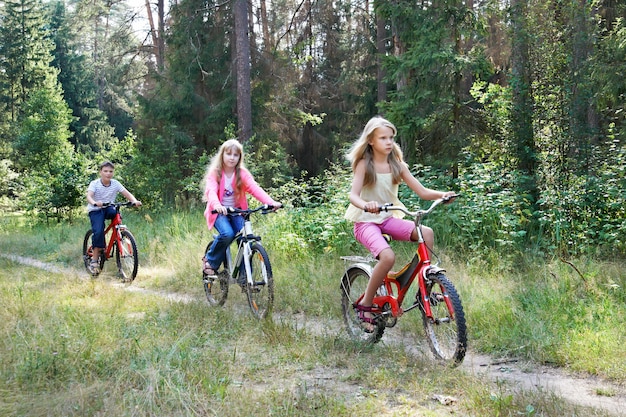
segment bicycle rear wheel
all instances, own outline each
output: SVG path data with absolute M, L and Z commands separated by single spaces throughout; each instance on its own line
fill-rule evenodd
M 370 276 L 366 271 L 360 268 L 349 268 L 341 281 L 341 295 L 342 309 L 344 320 L 349 335 L 354 339 L 358 341 L 363 341 L 371 343 L 375 343 L 380 340 L 384 332 L 385 327 L 384 323 L 378 322 L 375 325 L 374 331 L 371 333 L 366 332 L 361 321 L 358 316 L 353 304 L 365 291 L 369 282 Z
M 229 268 L 227 258 L 224 261 L 224 269 L 218 273 L 217 278 L 210 278 L 203 273 L 202 279 L 206 297 L 210 306 L 223 306 L 227 298 L 229 286 L 229 278 L 228 274 Z M 213 243 L 212 240 L 205 249 L 204 254 L 206 254 Z
M 126 230 L 122 230 L 120 233 L 121 237 L 121 248 L 117 248 L 118 241 L 114 243 L 115 248 L 116 260 L 119 276 L 123 282 L 131 282 L 136 278 L 138 267 L 138 255 L 136 241 L 130 231 Z
M 88 273 L 91 274 L 90 265 L 92 258 L 93 253 L 92 238 L 93 232 L 92 230 L 88 230 L 85 235 L 83 243 L 83 251 L 82 249 L 84 265 Z M 100 254 L 99 265 L 101 271 L 104 264 L 104 249 Z
M 444 274 L 438 273 L 428 275 L 426 285 L 432 313 L 432 319 L 426 316 L 423 306 L 421 308 L 423 324 L 429 346 L 436 358 L 446 362 L 453 366 L 457 366 L 463 361 L 467 348 L 466 322 L 460 298 L 454 286 Z M 447 296 L 453 311 L 450 311 L 445 300 Z M 417 294 L 419 304 L 423 305 L 420 295 Z
M 251 251 L 251 255 L 249 259 L 252 276 L 247 282 L 246 287 L 246 291 L 249 305 L 252 312 L 257 318 L 262 319 L 267 317 L 271 312 L 273 306 L 274 294 L 274 285 L 272 271 L 268 255 L 264 247 L 259 242 L 254 242 L 250 245 Z

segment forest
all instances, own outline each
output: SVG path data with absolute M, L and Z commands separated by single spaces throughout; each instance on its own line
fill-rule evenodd
M 0 0 L 0 306 L 0 415 L 230 416 L 253 415 L 293 416 L 418 415 L 441 416 L 621 416 L 626 378 L 626 195 L 626 2 L 619 0 Z M 461 194 L 424 221 L 436 234 L 433 262 L 444 267 L 462 299 L 469 341 L 464 366 L 445 369 L 428 354 L 418 308 L 408 313 L 373 347 L 346 338 L 340 291 L 346 255 L 365 254 L 345 216 L 352 174 L 345 154 L 373 115 L 383 115 L 398 128 L 396 140 L 412 173 L 427 187 Z M 255 320 L 234 283 L 223 307 L 208 307 L 201 278 L 203 251 L 214 233 L 206 228 L 201 184 L 207 165 L 222 142 L 237 137 L 244 145 L 245 164 L 282 209 L 253 221 L 270 258 L 276 291 L 271 319 Z M 86 272 L 81 250 L 90 223 L 85 213 L 87 187 L 104 159 L 115 163 L 115 175 L 144 205 L 124 211 L 124 221 L 137 240 L 139 271 L 133 285 L 120 283 L 111 260 L 97 278 Z M 572 392 L 593 396 L 602 409 L 560 398 L 537 384 L 547 368 L 576 376 Z M 402 184 L 399 199 L 411 210 L 429 207 Z M 415 244 L 391 242 L 399 261 L 411 259 Z M 533 384 L 529 390 L 503 381 L 515 370 Z M 497 374 L 493 380 L 480 375 L 487 366 Z
M 500 0 L 344 1 L 304 0 L 181 0 L 132 3 L 126 0 L 54 1 L 2 0 L 0 12 L 0 205 L 5 212 L 19 211 L 46 221 L 72 221 L 84 204 L 85 188 L 103 159 L 116 162 L 116 174 L 148 207 L 186 209 L 201 206 L 200 183 L 207 163 L 221 142 L 235 136 L 246 146 L 246 163 L 259 181 L 295 211 L 345 203 L 350 178 L 344 154 L 370 117 L 379 113 L 397 125 L 399 144 L 412 171 L 428 186 L 459 190 L 462 195 L 458 237 L 468 248 L 532 248 L 536 253 L 562 256 L 586 254 L 625 255 L 626 118 L 626 5 L 618 0 Z M 326 224 L 321 228 L 332 233 L 338 225 Z

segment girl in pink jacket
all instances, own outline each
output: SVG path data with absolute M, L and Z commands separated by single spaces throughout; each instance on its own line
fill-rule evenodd
M 204 180 L 205 187 L 204 198 L 207 204 L 204 214 L 209 231 L 214 227 L 219 234 L 205 255 L 203 269 L 204 275 L 215 277 L 217 271 L 224 261 L 226 249 L 234 239 L 235 235 L 243 228 L 244 222 L 243 217 L 236 215 L 227 215 L 227 207 L 243 209 L 248 209 L 246 194 L 250 194 L 262 203 L 272 205 L 278 208 L 282 204 L 275 201 L 257 184 L 252 175 L 244 166 L 243 159 L 243 147 L 237 139 L 230 139 L 223 143 L 209 165 Z

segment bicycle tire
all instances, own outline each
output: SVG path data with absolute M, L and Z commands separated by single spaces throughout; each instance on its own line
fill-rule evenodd
M 217 278 L 209 278 L 203 272 L 202 280 L 205 293 L 209 305 L 214 306 L 223 306 L 228 296 L 229 282 L 228 270 L 229 270 L 228 262 L 225 258 L 224 263 L 224 269 L 218 273 Z M 206 254 L 214 242 L 212 240 L 205 248 L 204 254 Z
M 88 273 L 91 274 L 90 265 L 92 258 L 93 253 L 92 238 L 93 232 L 92 230 L 88 230 L 85 235 L 83 243 L 83 248 L 82 252 L 84 265 Z M 101 253 L 99 261 L 99 267 L 101 271 L 104 265 L 104 249 Z
M 433 320 L 427 317 L 423 307 L 421 307 L 423 325 L 429 347 L 436 358 L 453 366 L 457 366 L 462 363 L 467 349 L 467 338 L 466 323 L 463 309 L 460 298 L 456 289 L 449 279 L 441 273 L 427 275 L 426 288 L 431 301 L 430 305 L 433 316 Z M 448 297 L 453 308 L 453 318 L 443 298 L 444 294 Z M 422 304 L 420 295 L 418 293 L 418 301 Z
M 274 295 L 274 284 L 272 270 L 268 255 L 264 247 L 258 242 L 254 242 L 250 245 L 251 253 L 249 260 L 252 276 L 248 281 L 245 288 L 250 308 L 256 318 L 263 319 L 270 315 L 273 307 Z
M 353 304 L 365 291 L 369 282 L 370 276 L 366 271 L 360 268 L 350 268 L 344 275 L 342 279 L 340 288 L 343 317 L 349 336 L 356 341 L 361 341 L 371 343 L 375 343 L 379 341 L 383 335 L 385 328 L 384 323 L 378 322 L 375 325 L 374 331 L 371 333 L 366 332 L 363 326 L 363 322 L 359 318 Z
M 128 283 L 133 281 L 136 277 L 138 269 L 138 254 L 136 240 L 130 231 L 126 230 L 120 230 L 121 240 L 121 248 L 117 247 L 118 242 L 114 242 L 114 248 L 116 259 L 116 263 L 118 270 L 118 274 L 121 280 Z

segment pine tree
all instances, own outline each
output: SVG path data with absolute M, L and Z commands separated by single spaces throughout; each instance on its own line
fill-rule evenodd
M 0 72 L 2 79 L 0 96 L 6 108 L 6 118 L 11 122 L 17 121 L 21 112 L 21 106 L 26 102 L 32 91 L 41 86 L 49 74 L 57 74 L 51 66 L 53 44 L 47 36 L 47 22 L 41 0 L 5 0 L 2 12 L 2 25 L 0 29 Z

